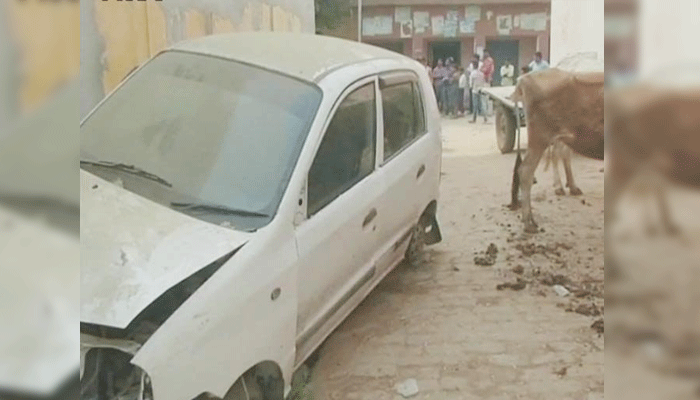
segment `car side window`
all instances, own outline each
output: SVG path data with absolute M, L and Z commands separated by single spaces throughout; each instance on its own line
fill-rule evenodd
M 376 126 L 376 111 L 375 86 L 373 82 L 360 87 L 348 95 L 338 107 L 325 133 L 308 175 L 308 215 L 312 216 L 373 171 L 375 162 Z
M 408 144 L 425 132 L 425 118 L 419 89 L 415 81 L 406 81 L 383 87 L 381 91 L 382 96 L 384 127 L 384 160 L 389 159 L 400 151 Z

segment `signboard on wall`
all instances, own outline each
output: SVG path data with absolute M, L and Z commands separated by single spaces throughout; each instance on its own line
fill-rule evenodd
M 411 11 L 410 7 L 396 7 L 395 10 L 395 14 L 394 18 L 397 23 L 403 23 L 411 20 Z
M 424 33 L 430 26 L 430 16 L 429 12 L 413 12 L 413 27 L 416 33 Z
M 474 20 L 470 20 L 464 19 L 459 22 L 459 27 L 460 33 L 466 34 L 475 33 L 475 25 L 476 21 Z
M 442 35 L 444 30 L 444 17 L 442 16 L 433 16 L 431 19 L 432 27 L 432 31 L 433 35 Z
M 524 30 L 542 31 L 546 30 L 547 22 L 547 13 L 534 13 L 530 14 L 520 14 L 520 28 Z
M 444 22 L 443 33 L 444 37 L 454 37 L 457 35 L 458 25 L 458 15 L 457 11 L 448 11 Z
M 401 22 L 400 27 L 400 37 L 403 38 L 408 38 L 412 37 L 413 33 L 413 24 L 411 20 L 407 20 L 409 21 Z
M 500 35 L 509 35 L 512 29 L 512 15 L 500 15 L 496 17 L 497 25 L 497 30 Z
M 470 5 L 465 7 L 465 20 L 469 20 L 478 21 L 481 19 L 481 7 L 476 5 Z
M 374 17 L 367 17 L 363 18 L 362 29 L 362 36 L 391 35 L 393 32 L 393 16 L 376 16 Z

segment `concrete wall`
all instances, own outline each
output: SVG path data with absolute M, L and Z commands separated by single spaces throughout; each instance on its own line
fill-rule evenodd
M 182 40 L 212 34 L 241 31 L 285 31 L 314 33 L 315 29 L 313 0 L 181 0 L 130 2 L 111 0 L 83 0 L 80 7 L 81 105 L 81 117 L 85 114 L 110 91 L 134 68 L 167 46 Z
M 604 52 L 604 20 L 605 0 L 572 1 L 568 0 L 551 0 L 551 48 L 550 64 L 555 65 L 570 53 L 593 51 L 598 53 L 602 59 Z

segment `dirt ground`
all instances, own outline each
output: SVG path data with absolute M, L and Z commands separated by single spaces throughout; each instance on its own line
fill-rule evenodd
M 306 397 L 317 399 L 364 399 L 368 400 L 401 399 L 396 386 L 410 378 L 417 380 L 418 392 L 412 399 L 574 399 L 603 399 L 604 371 L 603 302 L 603 163 L 576 157 L 573 161 L 575 178 L 584 195 L 559 197 L 554 194 L 551 171 L 535 173 L 539 182 L 533 188 L 533 206 L 536 219 L 544 231 L 536 235 L 524 235 L 518 214 L 507 209 L 515 153 L 501 155 L 496 148 L 493 122 L 469 124 L 465 118 L 443 121 L 444 158 L 439 217 L 444 241 L 428 249 L 421 265 L 399 265 L 325 342 L 312 369 Z

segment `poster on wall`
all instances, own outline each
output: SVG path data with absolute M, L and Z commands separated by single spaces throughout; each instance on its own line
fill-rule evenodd
M 454 37 L 457 35 L 458 25 L 458 15 L 457 11 L 448 11 L 444 21 L 443 32 L 444 37 Z
M 403 23 L 411 20 L 411 11 L 410 7 L 395 7 L 395 14 L 394 18 L 397 23 Z
M 429 12 L 413 12 L 413 28 L 416 33 L 424 33 L 430 26 L 430 17 Z
M 510 15 L 500 15 L 496 17 L 497 23 L 497 29 L 499 34 L 502 35 L 509 35 L 512 29 L 512 16 Z
M 412 37 L 413 33 L 413 24 L 411 20 L 407 20 L 409 21 L 401 22 L 400 25 L 400 37 L 403 38 L 408 38 Z
M 392 16 L 378 16 L 377 19 L 378 20 L 377 24 L 377 28 L 376 35 L 391 35 L 393 32 L 393 20 Z
M 465 7 L 465 20 L 478 21 L 481 19 L 481 7 L 476 5 L 470 5 Z
M 519 24 L 521 29 L 526 30 L 542 31 L 546 30 L 547 22 L 547 17 L 546 13 L 535 13 L 531 14 L 521 14 Z
M 432 31 L 433 35 L 441 35 L 443 34 L 444 22 L 444 16 L 435 16 L 431 18 Z
M 520 18 L 517 14 L 513 19 L 513 26 L 514 28 L 518 28 L 520 25 Z
M 391 35 L 393 32 L 393 20 L 392 16 L 377 16 L 373 17 L 369 17 L 363 18 L 362 29 L 362 36 Z
M 464 19 L 459 22 L 459 27 L 460 33 L 466 34 L 475 33 L 475 25 L 476 21 L 474 20 L 470 20 Z

